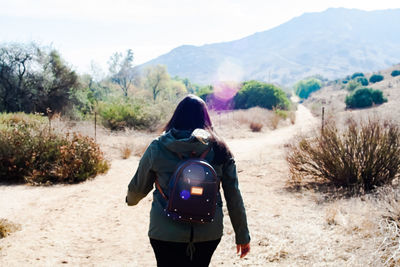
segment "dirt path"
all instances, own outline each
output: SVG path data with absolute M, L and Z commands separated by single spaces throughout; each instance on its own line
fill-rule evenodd
M 61 264 L 99 266 L 155 266 L 155 260 L 147 236 L 151 194 L 135 207 L 127 207 L 124 202 L 126 187 L 135 171 L 139 158 L 133 157 L 127 160 L 113 160 L 111 170 L 105 175 L 78 185 L 45 187 L 17 186 L 0 186 L 0 216 L 21 224 L 22 230 L 0 241 L 0 266 L 38 265 L 49 266 Z M 240 260 L 235 255 L 234 235 L 229 221 L 229 217 L 225 215 L 225 224 L 224 237 L 213 258 L 211 266 L 264 266 L 268 263 L 275 265 L 341 265 L 345 262 L 351 262 L 351 247 L 346 255 L 347 238 L 338 240 L 335 230 L 326 226 L 326 207 L 317 204 L 312 196 L 288 192 L 284 188 L 289 175 L 284 157 L 284 144 L 299 131 L 309 129 L 317 123 L 306 108 L 299 104 L 296 124 L 267 133 L 261 134 L 258 138 L 233 140 L 228 143 L 236 157 L 239 172 L 241 189 L 246 205 L 252 240 L 252 252 L 246 259 Z M 321 246 L 320 238 L 329 242 L 330 246 Z M 340 248 L 340 252 L 336 253 L 334 248 Z

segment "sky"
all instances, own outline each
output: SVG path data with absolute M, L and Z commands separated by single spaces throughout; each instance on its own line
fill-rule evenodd
M 81 73 L 90 71 L 92 61 L 106 71 L 108 58 L 115 52 L 122 52 L 132 48 L 134 55 L 134 64 L 140 64 L 164 54 L 181 45 L 193 45 L 200 46 L 205 44 L 230 41 L 242 38 L 257 32 L 268 30 L 304 13 L 311 12 L 320 12 L 333 7 L 355 8 L 365 10 L 374 10 L 400 8 L 400 0 L 383 0 L 377 1 L 355 0 L 282 0 L 276 1 L 266 0 L 113 0 L 0 0 L 0 43 L 9 42 L 35 42 L 44 46 L 50 45 L 59 51 L 64 59 L 76 70 Z

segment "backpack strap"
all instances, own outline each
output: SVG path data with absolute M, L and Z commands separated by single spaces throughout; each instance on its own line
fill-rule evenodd
M 156 187 L 161 194 L 164 199 L 167 200 L 168 200 L 168 198 L 164 193 L 158 181 L 158 177 L 156 177 L 155 183 Z
M 205 159 L 205 158 L 209 152 L 210 152 L 211 148 L 207 148 L 200 156 L 200 159 Z

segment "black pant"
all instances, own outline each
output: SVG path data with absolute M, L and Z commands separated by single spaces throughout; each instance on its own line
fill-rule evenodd
M 153 248 L 157 262 L 157 267 L 205 267 L 209 266 L 211 258 L 221 239 L 211 241 L 194 243 L 195 248 L 192 259 L 187 254 L 188 243 L 183 243 L 162 241 L 153 239 L 150 238 L 150 242 Z

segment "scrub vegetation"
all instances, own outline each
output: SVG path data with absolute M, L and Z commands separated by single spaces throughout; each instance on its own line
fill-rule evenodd
M 0 239 L 5 237 L 14 232 L 21 229 L 20 225 L 13 223 L 6 219 L 2 218 L 0 218 Z
M 44 117 L 37 115 L 27 115 L 23 113 L 0 114 L 0 182 L 5 183 L 19 183 L 42 184 L 65 183 L 74 183 L 81 182 L 98 174 L 106 172 L 109 166 L 98 146 L 93 139 L 76 133 L 66 134 L 58 132 L 49 127 L 49 123 L 44 121 Z
M 339 187 L 344 187 L 353 192 L 368 192 L 379 186 L 389 184 L 400 175 L 400 129 L 395 123 L 387 121 L 372 120 L 357 122 L 353 119 L 349 119 L 344 129 L 339 129 L 333 121 L 328 122 L 320 133 L 313 137 L 303 137 L 296 144 L 291 146 L 289 152 L 287 159 L 293 180 L 298 181 L 305 178 L 311 178 L 317 181 L 328 181 Z

